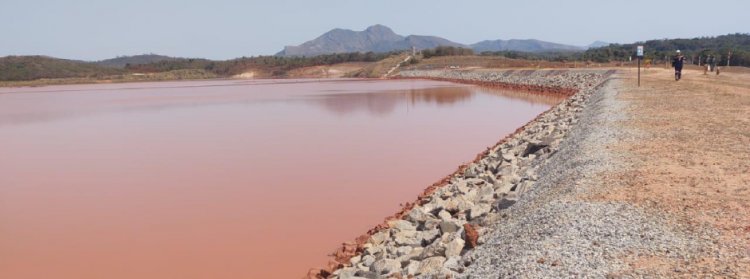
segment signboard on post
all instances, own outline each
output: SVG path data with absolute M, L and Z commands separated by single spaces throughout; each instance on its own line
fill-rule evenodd
M 641 60 L 643 59 L 644 55 L 644 47 L 642 46 L 637 46 L 637 50 L 636 54 L 638 59 L 638 87 L 640 87 L 640 68 Z

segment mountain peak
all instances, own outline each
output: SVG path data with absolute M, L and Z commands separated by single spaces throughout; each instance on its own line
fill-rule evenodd
M 391 28 L 388 27 L 384 25 L 379 24 L 375 24 L 375 25 L 370 26 L 364 31 L 371 32 L 385 32 L 394 33 Z
M 315 39 L 304 43 L 298 46 L 288 46 L 283 50 L 276 54 L 282 56 L 311 56 L 323 54 L 354 52 L 366 52 L 370 51 L 379 53 L 400 50 L 407 50 L 413 47 L 420 49 L 432 48 L 440 45 L 451 46 L 465 46 L 445 39 L 436 37 L 424 36 L 412 36 L 406 37 L 396 34 L 393 30 L 386 26 L 379 24 L 375 24 L 362 31 L 354 31 L 346 29 L 334 29 Z
M 324 54 L 355 52 L 375 52 L 379 53 L 402 50 L 410 50 L 414 48 L 420 50 L 444 46 L 471 48 L 476 52 L 493 51 L 517 51 L 534 52 L 557 51 L 581 51 L 587 48 L 553 43 L 533 39 L 521 40 L 512 39 L 508 40 L 483 41 L 469 46 L 434 36 L 409 35 L 405 37 L 397 34 L 389 27 L 379 24 L 375 24 L 362 31 L 356 31 L 336 28 L 324 34 L 317 38 L 297 46 L 288 46 L 275 55 L 284 56 L 312 56 Z

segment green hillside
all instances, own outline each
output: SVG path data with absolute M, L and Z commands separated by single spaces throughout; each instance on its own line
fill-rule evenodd
M 258 70 L 269 73 L 271 76 L 280 77 L 285 76 L 288 71 L 299 68 L 312 66 L 327 65 L 349 62 L 373 62 L 382 60 L 397 53 L 377 53 L 369 52 L 365 53 L 357 52 L 352 53 L 345 53 L 321 55 L 310 57 L 292 57 L 270 56 L 246 57 L 222 61 L 215 61 L 203 59 L 181 59 L 165 60 L 152 63 L 125 66 L 125 69 L 134 72 L 144 72 L 148 73 L 187 69 L 198 69 L 205 70 L 220 76 L 230 76 L 243 73 L 249 70 Z
M 7 56 L 5 57 L 0 57 L 0 81 L 9 81 L 32 80 L 46 78 L 96 77 L 120 74 L 125 71 L 119 69 L 109 68 L 86 62 L 80 61 L 61 59 L 43 56 Z
M 247 71 L 258 71 L 269 77 L 285 77 L 290 70 L 305 67 L 335 64 L 349 62 L 373 62 L 382 60 L 397 53 L 361 53 L 357 52 L 314 56 L 315 57 L 288 57 L 270 56 L 248 57 L 219 61 L 204 59 L 178 58 L 155 55 L 128 56 L 94 62 L 89 62 L 61 59 L 43 56 L 14 56 L 0 57 L 0 81 L 28 81 L 42 79 L 80 78 L 97 79 L 122 79 L 124 75 L 134 74 L 179 73 L 201 73 L 200 76 L 227 77 L 243 73 Z M 161 79 L 170 75 L 160 75 Z
M 720 58 L 719 65 L 726 65 L 728 54 L 731 50 L 731 58 L 730 65 L 737 66 L 750 66 L 750 34 L 742 34 L 738 33 L 713 37 L 705 37 L 689 39 L 675 39 L 653 40 L 630 44 L 614 44 L 604 47 L 591 49 L 584 52 L 582 58 L 588 60 L 599 62 L 619 61 L 626 60 L 631 56 L 635 56 L 635 50 L 638 45 L 643 45 L 645 50 L 645 58 L 660 61 L 666 57 L 669 59 L 679 48 L 688 60 L 697 63 L 697 57 L 702 56 L 713 55 Z
M 119 56 L 115 58 L 107 59 L 95 62 L 94 63 L 101 66 L 117 68 L 124 68 L 129 65 L 152 63 L 162 61 L 172 60 L 176 60 L 180 58 L 176 58 L 162 55 L 151 54 L 141 54 L 143 55 L 123 56 Z

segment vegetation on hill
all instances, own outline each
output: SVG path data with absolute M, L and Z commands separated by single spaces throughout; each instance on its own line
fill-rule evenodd
M 0 57 L 0 81 L 27 80 L 32 80 L 46 78 L 62 78 L 83 77 L 94 78 L 103 76 L 120 74 L 125 71 L 119 69 L 104 67 L 91 63 L 80 61 L 61 59 L 43 56 L 9 56 L 5 57 Z
M 305 67 L 336 64 L 348 62 L 371 62 L 380 61 L 396 53 L 353 52 L 355 53 L 345 53 L 322 55 L 311 57 L 291 57 L 271 56 L 245 57 L 223 61 L 214 61 L 202 59 L 186 59 L 168 60 L 151 63 L 127 66 L 126 69 L 132 72 L 159 72 L 183 69 L 202 69 L 220 76 L 230 76 L 240 74 L 250 70 L 258 70 L 271 73 L 272 76 L 281 77 L 285 76 L 288 71 L 299 68 Z
M 535 60 L 533 61 L 540 60 L 562 62 L 568 61 L 581 60 L 581 52 L 566 51 L 554 52 L 531 52 L 509 51 L 492 51 L 494 52 L 487 51 L 480 54 L 482 56 L 496 56 L 508 58 L 512 59 Z
M 589 61 L 600 63 L 627 61 L 631 58 L 635 58 L 636 46 L 641 45 L 645 47 L 644 59 L 655 63 L 669 61 L 679 48 L 689 63 L 697 64 L 699 56 L 703 59 L 709 55 L 719 58 L 718 65 L 726 65 L 729 52 L 731 51 L 731 66 L 750 66 L 750 34 L 732 34 L 715 37 L 707 37 L 688 39 L 676 39 L 654 40 L 629 44 L 612 44 L 605 46 L 591 49 L 581 52 L 568 51 L 556 52 L 530 52 L 508 51 L 482 52 L 481 56 L 497 56 L 514 59 L 533 60 L 541 60 L 558 62 L 577 61 Z
M 128 74 L 187 73 L 183 70 L 194 70 L 189 73 L 203 73 L 195 77 L 226 77 L 241 74 L 248 71 L 261 71 L 272 77 L 285 77 L 289 71 L 294 69 L 313 66 L 330 65 L 348 62 L 377 62 L 397 53 L 375 53 L 371 52 L 363 53 L 358 52 L 323 55 L 311 57 L 288 57 L 270 56 L 248 57 L 222 61 L 216 61 L 205 59 L 176 58 L 163 56 L 150 55 L 134 57 L 124 57 L 95 62 L 76 61 L 42 56 L 16 56 L 0 57 L 0 81 L 26 81 L 43 79 L 84 78 L 95 80 L 108 79 L 117 80 Z M 136 64 L 140 61 L 157 60 L 152 62 Z M 116 67 L 125 61 L 123 68 Z M 175 77 L 183 77 L 182 74 Z M 172 75 L 161 75 L 167 77 Z
M 653 40 L 630 44 L 613 44 L 605 47 L 590 49 L 580 55 L 582 59 L 598 62 L 621 61 L 627 61 L 631 56 L 635 56 L 636 47 L 643 44 L 645 51 L 645 58 L 654 61 L 663 61 L 665 58 L 670 59 L 678 48 L 688 60 L 689 63 L 698 64 L 698 57 L 705 57 L 709 55 L 720 58 L 719 65 L 726 65 L 729 52 L 731 51 L 731 58 L 730 65 L 737 66 L 750 66 L 750 34 L 742 34 L 738 33 L 713 37 L 705 37 L 689 39 L 675 39 Z
M 120 68 L 124 68 L 128 65 L 143 64 L 156 62 L 168 60 L 176 60 L 181 58 L 170 57 L 162 55 L 152 54 L 141 54 L 143 55 L 125 56 L 119 56 L 115 58 L 107 59 L 95 62 L 94 63 L 101 66 L 107 67 Z
M 440 46 L 430 49 L 426 49 L 422 51 L 422 55 L 425 59 L 433 57 L 444 56 L 457 56 L 474 55 L 474 51 L 472 49 L 459 47 L 447 46 Z

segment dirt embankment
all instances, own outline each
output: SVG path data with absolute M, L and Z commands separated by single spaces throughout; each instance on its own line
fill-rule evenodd
M 468 257 L 476 260 L 464 274 L 478 278 L 499 277 L 558 278 L 574 276 L 601 278 L 748 278 L 750 274 L 750 124 L 750 75 L 742 73 L 703 76 L 702 71 L 686 70 L 680 82 L 675 82 L 672 70 L 650 69 L 642 73 L 642 86 L 637 88 L 636 71 L 623 71 L 603 90 L 594 95 L 587 105 L 579 122 L 556 154 L 540 170 L 540 178 L 520 202 L 506 212 L 507 218 L 497 223 L 483 239 L 489 243 L 469 253 Z
M 287 78 L 340 78 L 348 76 L 372 64 L 371 62 L 355 62 L 353 63 L 345 63 L 330 65 L 308 67 L 291 70 L 287 74 Z
M 426 73 L 410 73 L 410 77 L 420 76 L 465 79 L 471 78 L 478 82 L 523 82 L 523 84 L 555 88 L 565 86 L 575 87 L 579 92 L 535 119 L 493 147 L 478 155 L 475 161 L 427 188 L 417 201 L 408 204 L 400 211 L 353 242 L 346 243 L 336 252 L 329 266 L 323 269 L 310 271 L 309 277 L 351 278 L 355 277 L 378 278 L 405 276 L 415 276 L 429 278 L 436 276 L 458 276 L 471 264 L 468 251 L 482 244 L 480 235 L 486 233 L 485 227 L 496 222 L 504 209 L 512 205 L 537 179 L 535 172 L 538 166 L 555 153 L 559 144 L 575 120 L 586 99 L 601 81 L 608 76 L 609 72 L 548 71 L 513 73 L 498 75 L 491 73 L 465 73 L 460 77 L 453 76 L 448 70 Z
M 628 111 L 634 116 L 623 124 L 623 129 L 631 130 L 641 135 L 638 139 L 623 142 L 613 147 L 630 157 L 635 167 L 616 175 L 625 185 L 596 197 L 600 199 L 621 201 L 662 212 L 672 216 L 675 223 L 686 228 L 689 233 L 708 240 L 708 247 L 688 259 L 678 259 L 665 255 L 648 256 L 632 263 L 633 268 L 644 269 L 659 275 L 679 276 L 690 274 L 701 277 L 721 277 L 750 278 L 750 74 L 739 71 L 726 71 L 717 76 L 712 73 L 704 76 L 702 71 L 684 70 L 682 81 L 674 82 L 672 70 L 654 69 L 642 75 L 642 86 L 637 88 L 633 73 L 626 75 L 620 98 L 629 104 Z M 706 229 L 715 234 L 705 234 Z

